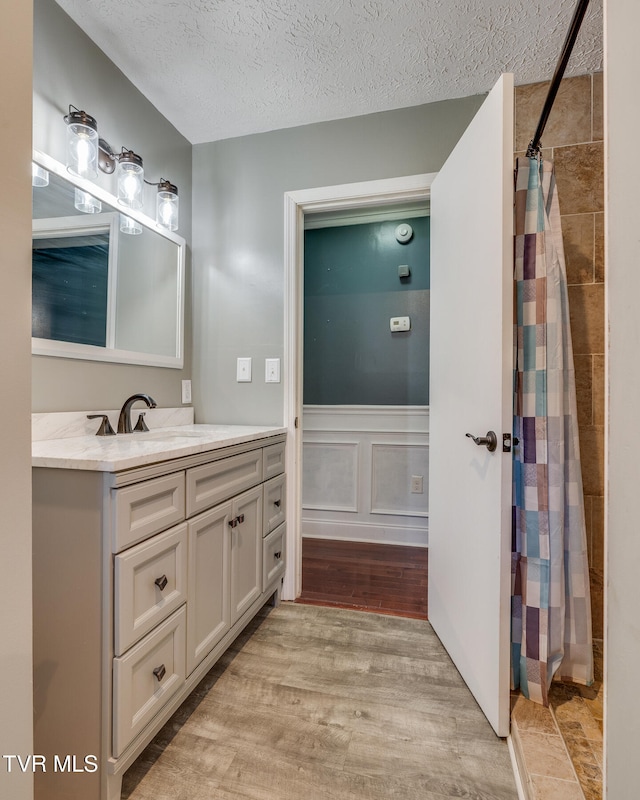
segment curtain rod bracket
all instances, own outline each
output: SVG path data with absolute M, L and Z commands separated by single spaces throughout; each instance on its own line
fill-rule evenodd
M 529 144 L 526 153 L 526 158 L 531 158 L 542 159 L 542 145 L 540 142 L 536 145 L 534 144 L 534 140 L 532 139 Z

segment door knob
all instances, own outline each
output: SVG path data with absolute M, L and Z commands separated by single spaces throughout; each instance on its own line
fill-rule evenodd
M 486 435 L 487 436 L 479 437 L 474 436 L 470 433 L 466 433 L 466 437 L 468 437 L 472 439 L 476 445 L 481 446 L 486 446 L 490 453 L 491 452 L 495 451 L 497 446 L 497 437 L 495 431 L 488 431 Z

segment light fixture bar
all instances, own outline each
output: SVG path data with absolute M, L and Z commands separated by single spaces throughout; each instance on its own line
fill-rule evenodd
M 143 158 L 136 153 L 123 147 L 120 153 L 116 153 L 105 139 L 99 138 L 96 120 L 84 111 L 69 104 L 69 113 L 63 117 L 67 127 L 67 167 L 70 172 L 84 178 L 96 178 L 98 169 L 107 174 L 112 174 L 117 169 L 117 199 L 123 207 L 142 210 L 144 183 L 158 187 L 156 202 L 156 224 L 173 232 L 178 229 L 179 211 L 178 188 L 164 177 L 157 184 L 144 180 Z M 126 215 L 121 215 L 120 230 L 126 233 L 141 233 L 143 229 Z M 87 199 L 76 196 L 77 208 L 87 213 L 95 213 L 92 195 L 85 193 Z M 47 185 L 34 183 L 38 179 L 34 170 L 33 185 Z

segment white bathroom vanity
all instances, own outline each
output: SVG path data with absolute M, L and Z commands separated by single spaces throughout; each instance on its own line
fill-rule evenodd
M 185 424 L 153 428 L 147 433 L 99 437 L 86 432 L 96 421 L 87 422 L 84 414 L 50 415 L 33 423 L 59 437 L 36 440 L 33 445 L 33 529 L 35 753 L 44 756 L 35 774 L 36 800 L 119 800 L 124 771 L 266 602 L 278 602 L 285 565 L 285 439 L 284 428 Z M 150 428 L 166 410 L 149 411 Z

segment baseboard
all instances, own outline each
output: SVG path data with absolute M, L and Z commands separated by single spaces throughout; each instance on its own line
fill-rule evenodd
M 523 782 L 516 750 L 516 744 L 511 734 L 507 738 L 507 743 L 511 760 L 515 783 L 518 795 L 518 800 L 530 800 L 525 787 L 525 783 Z
M 428 547 L 428 527 L 373 525 L 365 523 L 309 519 L 302 519 L 302 537 L 380 544 L 400 545 L 416 547 Z

